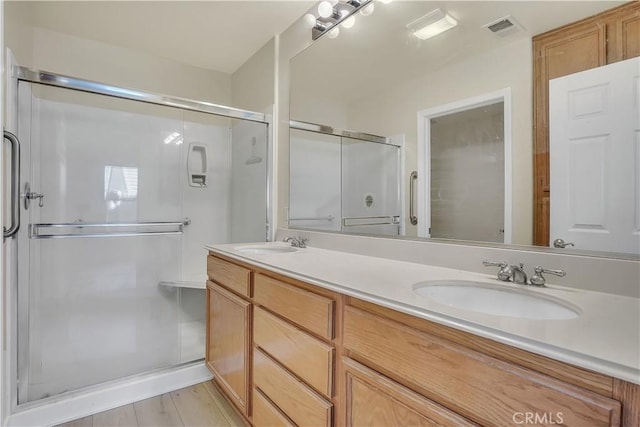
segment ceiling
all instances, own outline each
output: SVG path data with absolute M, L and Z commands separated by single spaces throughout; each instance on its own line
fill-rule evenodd
M 30 14 L 34 25 L 55 31 L 148 53 L 154 55 L 167 58 L 198 67 L 229 73 L 233 73 L 276 34 L 280 34 L 305 13 L 316 2 L 312 1 L 234 1 L 30 1 Z

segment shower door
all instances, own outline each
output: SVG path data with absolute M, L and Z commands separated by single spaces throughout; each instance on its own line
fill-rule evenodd
M 21 210 L 23 220 L 19 238 L 18 323 L 18 401 L 23 403 L 138 373 L 174 365 L 180 361 L 178 288 L 159 285 L 180 281 L 183 221 L 181 174 L 182 143 L 174 137 L 184 133 L 181 110 L 34 84 L 19 82 L 19 131 L 23 146 L 22 178 L 23 194 Z

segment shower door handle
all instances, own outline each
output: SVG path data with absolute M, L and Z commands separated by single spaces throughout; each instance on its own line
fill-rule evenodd
M 9 228 L 3 227 L 3 240 L 9 237 L 13 237 L 19 229 L 20 225 L 20 213 L 19 204 L 20 192 L 19 188 L 20 168 L 20 144 L 18 138 L 12 133 L 5 130 L 3 134 L 3 138 L 9 141 L 11 145 L 11 224 Z
M 410 179 L 409 200 L 410 204 L 409 209 L 409 218 L 412 225 L 417 225 L 418 221 L 417 216 L 415 212 L 415 184 L 418 178 L 417 171 L 413 171 L 410 175 Z

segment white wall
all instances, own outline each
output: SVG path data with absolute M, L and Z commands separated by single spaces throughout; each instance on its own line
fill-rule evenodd
M 29 2 L 13 1 L 4 3 L 7 7 L 4 32 L 5 36 L 5 46 L 13 51 L 20 65 L 28 67 L 116 85 L 191 99 L 204 100 L 218 104 L 227 105 L 231 104 L 231 75 L 188 65 L 172 60 L 130 49 L 65 34 L 31 25 L 31 14 Z
M 5 17 L 2 22 L 3 26 L 4 43 L 3 46 L 11 48 L 18 62 L 24 64 L 31 64 L 33 59 L 33 32 L 30 24 L 31 18 L 31 7 L 30 2 L 24 1 L 2 1 L 5 12 Z
M 314 97 L 312 102 L 297 102 L 291 100 L 290 105 L 296 105 L 295 114 L 290 118 L 292 120 L 325 125 L 329 125 L 338 129 L 362 131 L 364 129 L 357 129 L 351 128 L 348 119 L 348 115 L 349 111 L 345 103 L 334 100 L 329 97 Z M 296 96 L 305 96 L 303 91 L 301 94 L 296 91 Z
M 271 39 L 239 68 L 231 75 L 231 105 L 235 107 L 255 111 L 271 111 L 274 101 L 274 91 L 276 43 L 275 39 Z

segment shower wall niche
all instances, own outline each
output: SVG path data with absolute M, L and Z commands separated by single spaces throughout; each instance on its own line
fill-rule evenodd
M 22 226 L 18 240 L 18 400 L 21 404 L 116 379 L 204 358 L 206 255 L 205 244 L 267 240 L 267 124 L 20 81 L 18 87 L 18 133 L 23 145 L 21 185 L 29 184 L 30 192 L 43 195 L 41 207 L 36 201 L 21 207 Z M 247 162 L 253 152 L 261 161 Z

